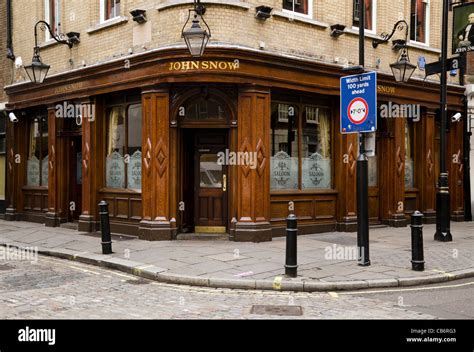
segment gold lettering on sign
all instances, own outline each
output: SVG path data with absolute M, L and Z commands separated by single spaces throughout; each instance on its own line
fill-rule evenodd
M 234 71 L 239 69 L 240 65 L 238 60 L 233 61 L 191 61 L 169 62 L 169 71 L 176 71 L 199 70 L 207 70 L 230 71 Z
M 377 88 L 378 93 L 385 94 L 394 94 L 396 93 L 396 89 L 397 88 L 388 86 L 382 85 L 378 85 Z
M 84 84 L 81 82 L 79 83 L 75 83 L 67 85 L 61 87 L 55 88 L 54 93 L 55 94 L 60 95 L 58 94 L 63 94 L 76 91 L 83 88 Z

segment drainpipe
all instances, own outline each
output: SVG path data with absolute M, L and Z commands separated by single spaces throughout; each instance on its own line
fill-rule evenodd
M 15 60 L 15 56 L 13 51 L 12 32 L 12 5 L 11 0 L 7 0 L 6 10 L 7 24 L 7 58 L 13 61 Z

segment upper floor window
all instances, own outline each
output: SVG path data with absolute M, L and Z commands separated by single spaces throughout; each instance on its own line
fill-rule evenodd
M 53 34 L 55 35 L 59 33 L 61 24 L 60 19 L 60 0 L 44 0 L 45 8 L 45 20 L 51 27 Z M 52 39 L 49 31 L 46 31 L 46 40 Z
M 312 16 L 312 0 L 283 0 L 283 10 L 284 10 L 296 13 L 300 15 L 304 15 L 310 17 Z
M 410 40 L 421 43 L 428 44 L 429 24 L 429 0 L 411 0 L 411 15 L 410 36 Z
M 365 28 L 366 30 L 375 32 L 376 28 L 376 0 L 365 0 Z M 353 27 L 359 27 L 360 17 L 361 0 L 354 0 L 353 7 Z
M 121 13 L 120 8 L 120 0 L 101 0 L 100 6 L 101 18 L 101 22 L 103 22 L 120 16 Z

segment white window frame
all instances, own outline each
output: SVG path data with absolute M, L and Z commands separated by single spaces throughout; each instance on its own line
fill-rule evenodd
M 411 40 L 411 32 L 409 42 L 412 43 L 419 45 L 426 46 L 428 47 L 430 42 L 430 15 L 431 5 L 430 0 L 423 0 L 426 4 L 426 21 L 424 25 L 425 25 L 425 35 L 426 41 L 424 42 L 417 41 L 415 40 Z M 410 24 L 411 22 L 411 1 L 413 0 L 410 0 Z
M 44 17 L 46 22 L 51 25 L 52 28 L 56 27 L 58 32 L 60 31 L 61 23 L 61 13 L 60 0 L 54 0 L 55 4 L 56 11 L 55 15 L 56 23 L 51 23 L 50 12 L 50 1 L 48 0 L 44 0 L 44 5 L 45 13 Z M 48 30 L 46 30 L 45 33 L 45 41 L 49 41 L 53 40 Z
M 313 18 L 313 1 L 315 0 L 308 0 L 308 14 L 304 14 L 297 12 L 289 10 L 282 8 L 282 12 L 289 14 L 293 16 L 297 16 L 306 18 L 311 19 Z M 294 1 L 296 0 L 292 0 L 294 5 Z M 283 0 L 281 1 L 285 1 L 287 0 Z M 305 0 L 301 0 L 303 1 Z
M 105 23 L 113 20 L 120 17 L 122 15 L 116 15 L 108 19 L 106 19 L 106 11 L 105 4 L 107 0 L 100 0 L 100 23 Z M 121 0 L 119 6 L 122 6 L 122 2 Z M 120 12 L 121 14 L 121 11 Z
M 372 21 L 373 27 L 372 25 L 372 30 L 365 29 L 365 33 L 370 34 L 377 35 L 377 0 L 372 0 L 372 8 L 373 6 L 372 15 Z M 355 30 L 359 30 L 359 27 L 357 26 L 352 26 L 352 29 Z M 352 3 L 354 3 L 353 0 Z M 365 0 L 360 0 L 363 1 Z M 353 12 L 354 14 L 354 9 Z

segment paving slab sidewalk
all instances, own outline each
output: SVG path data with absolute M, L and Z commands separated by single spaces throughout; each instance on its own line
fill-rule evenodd
M 453 243 L 442 243 L 434 241 L 435 225 L 424 225 L 425 272 L 411 271 L 411 245 L 410 228 L 384 228 L 372 229 L 370 233 L 372 266 L 361 268 L 350 254 L 355 253 L 356 233 L 328 233 L 298 237 L 298 278 L 292 279 L 284 276 L 285 250 L 285 238 L 276 238 L 270 243 L 240 243 L 224 241 L 182 241 L 150 242 L 119 235 L 113 235 L 113 255 L 102 255 L 100 234 L 89 234 L 62 228 L 47 228 L 41 225 L 24 222 L 9 222 L 0 220 L 0 244 L 4 255 L 16 248 L 35 248 L 41 254 L 117 269 L 142 277 L 168 283 L 225 288 L 316 292 L 420 285 L 474 277 L 474 223 L 452 223 Z

